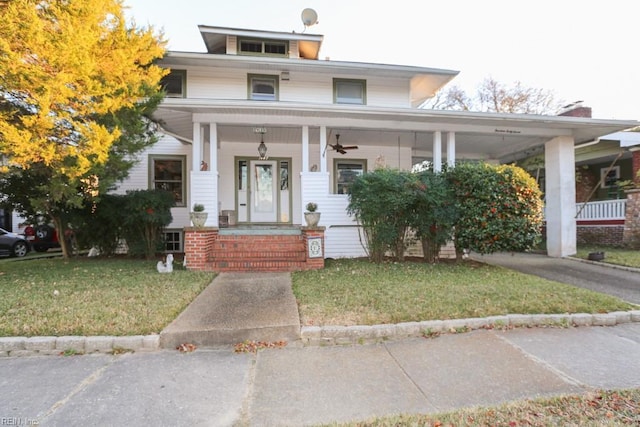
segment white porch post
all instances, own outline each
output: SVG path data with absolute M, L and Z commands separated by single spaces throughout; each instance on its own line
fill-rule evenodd
M 455 132 L 448 132 L 447 135 L 446 149 L 447 155 L 446 153 L 447 159 L 447 164 L 449 168 L 453 168 L 455 165 Z
M 201 156 L 202 150 L 202 143 L 201 122 L 193 122 L 193 133 L 192 156 L 192 171 L 200 171 L 200 165 L 202 160 Z
M 305 125 L 302 128 L 302 173 L 309 172 L 309 127 Z
M 326 156 L 327 138 L 327 131 L 326 126 L 321 126 L 320 129 L 320 172 L 327 172 L 327 160 Z
M 434 172 L 441 172 L 442 166 L 442 136 L 440 131 L 436 131 L 433 135 L 433 168 Z
M 210 143 L 209 164 L 209 170 L 213 173 L 217 175 L 218 171 L 217 166 L 217 148 L 218 144 L 217 131 L 217 123 L 209 123 L 209 139 Z
M 564 257 L 576 254 L 576 221 L 575 216 L 576 212 L 575 193 L 575 161 L 574 138 L 564 136 L 555 138 L 545 143 L 545 176 L 546 189 L 545 193 L 546 205 L 546 215 L 547 252 L 550 257 Z
M 210 227 L 218 227 L 218 211 L 217 148 L 217 127 L 216 123 L 209 123 L 209 134 L 210 148 L 208 170 L 201 170 L 201 164 L 203 160 L 203 140 L 202 123 L 194 121 L 193 126 L 192 163 L 189 184 L 189 203 L 187 206 L 190 211 L 195 203 L 203 204 L 208 215 L 205 226 Z

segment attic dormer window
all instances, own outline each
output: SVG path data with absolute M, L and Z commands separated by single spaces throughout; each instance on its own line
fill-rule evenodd
M 288 52 L 288 43 L 285 41 L 271 40 L 239 39 L 239 49 L 240 53 L 250 55 L 258 55 L 281 56 L 287 56 Z

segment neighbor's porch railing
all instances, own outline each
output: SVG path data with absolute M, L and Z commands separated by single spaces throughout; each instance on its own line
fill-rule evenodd
M 626 199 L 616 199 L 614 200 L 609 200 L 584 203 L 577 203 L 576 206 L 577 220 L 625 220 L 626 204 Z

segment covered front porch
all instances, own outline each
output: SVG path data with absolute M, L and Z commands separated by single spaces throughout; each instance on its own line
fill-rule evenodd
M 190 171 L 188 178 L 188 204 L 202 203 L 210 214 L 205 228 L 221 231 L 218 214 L 225 212 L 235 217 L 237 225 L 266 225 L 273 224 L 301 226 L 307 202 L 317 202 L 321 215 L 320 226 L 325 227 L 323 243 L 324 257 L 350 257 L 364 255 L 357 224 L 346 212 L 348 176 L 381 167 L 407 169 L 425 160 L 433 162 L 436 168 L 443 164 L 454 165 L 456 161 L 481 160 L 498 163 L 506 163 L 544 152 L 546 176 L 547 247 L 549 255 L 560 257 L 574 254 L 576 250 L 576 229 L 575 180 L 573 170 L 575 145 L 635 124 L 617 121 L 548 116 L 516 115 L 405 109 L 369 109 L 299 105 L 285 107 L 273 102 L 259 103 L 238 101 L 236 108 L 208 103 L 186 106 L 183 100 L 168 99 L 158 112 L 167 133 L 191 145 Z M 340 144 L 357 148 L 347 150 L 335 149 L 338 134 Z M 189 232 L 187 228 L 185 251 L 189 252 Z M 266 151 L 263 156 L 257 152 L 262 142 Z

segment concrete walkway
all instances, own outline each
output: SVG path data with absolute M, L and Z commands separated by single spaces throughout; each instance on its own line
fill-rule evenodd
M 174 350 L 179 344 L 190 343 L 199 346 L 215 346 L 239 343 L 246 340 L 277 341 L 295 341 L 300 339 L 300 323 L 296 300 L 292 292 L 290 273 L 221 273 L 213 281 L 172 323 L 160 333 L 160 347 Z
M 441 336 L 433 339 L 409 339 L 381 344 L 271 349 L 252 354 L 235 354 L 231 348 L 199 349 L 192 353 L 165 350 L 120 355 L 14 357 L 0 358 L 0 420 L 11 420 L 13 426 L 37 422 L 44 426 L 108 425 L 207 426 L 297 426 L 350 421 L 401 413 L 433 413 L 478 405 L 492 405 L 524 398 L 586 392 L 595 388 L 618 389 L 640 386 L 640 322 L 610 327 L 546 328 L 524 328 L 505 331 L 487 330 Z

